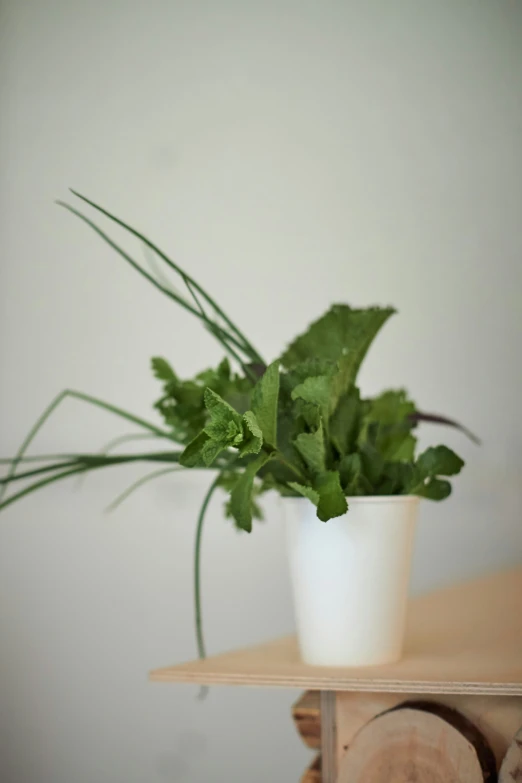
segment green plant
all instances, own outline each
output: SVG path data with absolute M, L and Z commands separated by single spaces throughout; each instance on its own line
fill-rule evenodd
M 277 360 L 268 365 L 249 340 L 202 287 L 146 237 L 88 199 L 73 191 L 74 195 L 129 232 L 153 254 L 153 272 L 147 271 L 89 218 L 68 204 L 59 203 L 86 223 L 128 263 L 160 291 L 195 316 L 223 347 L 227 355 L 216 369 L 207 369 L 188 381 L 180 379 L 165 358 L 152 358 L 152 371 L 162 385 L 162 394 L 154 406 L 164 422 L 161 427 L 118 407 L 78 391 L 64 390 L 48 407 L 30 431 L 14 458 L 2 461 L 8 465 L 7 475 L 0 480 L 0 509 L 53 482 L 104 467 L 135 461 L 168 464 L 141 478 L 110 505 L 114 508 L 145 482 L 163 474 L 187 468 L 211 469 L 214 474 L 197 522 L 194 567 L 197 641 L 200 655 L 205 656 L 201 617 L 200 570 L 201 539 L 205 513 L 214 492 L 220 487 L 228 493 L 226 513 L 242 531 L 251 532 L 253 518 L 260 518 L 259 495 L 272 489 L 284 496 L 304 496 L 317 507 L 317 517 L 324 522 L 348 511 L 348 496 L 413 494 L 434 500 L 444 500 L 452 490 L 447 478 L 458 474 L 464 462 L 446 446 L 437 446 L 417 455 L 415 429 L 422 420 L 459 427 L 474 440 L 474 436 L 451 419 L 420 412 L 404 390 L 389 390 L 374 398 L 363 398 L 356 384 L 358 371 L 372 342 L 394 310 L 390 308 L 353 309 L 343 304 L 335 305 L 292 343 Z M 41 427 L 67 397 L 93 404 L 140 428 L 144 432 L 122 435 L 98 454 L 80 453 L 29 457 L 25 454 Z M 165 450 L 126 454 L 109 453 L 124 442 L 146 437 L 167 441 Z M 179 277 L 187 294 L 174 288 L 156 265 L 158 260 Z M 5 488 L 27 479 L 35 479 L 4 499 Z

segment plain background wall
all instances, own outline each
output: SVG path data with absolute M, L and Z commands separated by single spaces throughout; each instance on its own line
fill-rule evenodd
M 220 349 L 192 318 L 148 286 L 78 221 L 52 204 L 73 186 L 112 209 L 162 245 L 214 294 L 269 359 L 334 300 L 360 305 L 393 303 L 400 311 L 382 333 L 362 371 L 364 391 L 405 384 L 422 407 L 458 417 L 485 439 L 480 450 L 453 432 L 425 427 L 422 443 L 445 441 L 460 451 L 469 463 L 448 503 L 423 506 L 414 565 L 413 586 L 419 590 L 522 560 L 521 284 L 522 236 L 522 4 L 517 0 L 405 0 L 370 2 L 87 2 L 76 0 L 3 0 L 0 4 L 0 225 L 0 416 L 2 457 L 13 453 L 45 404 L 64 387 L 81 389 L 148 417 L 160 389 L 148 370 L 151 355 L 165 355 L 185 377 L 221 359 Z M 90 476 L 79 489 L 74 483 L 59 485 L 9 509 L 0 519 L 0 777 L 4 783 L 207 783 L 297 780 L 308 760 L 288 717 L 295 693 L 215 688 L 201 704 L 194 688 L 147 684 L 147 670 L 193 657 L 192 552 L 195 518 L 209 476 L 170 476 L 141 490 L 112 517 L 102 512 L 111 499 L 145 469 L 131 468 Z M 204 604 L 208 645 L 211 653 L 290 632 L 292 617 L 280 513 L 274 500 L 267 501 L 267 521 L 250 537 L 234 533 L 216 501 L 209 514 L 204 550 Z M 42 432 L 34 452 L 99 449 L 110 437 L 128 431 L 124 423 L 79 403 L 67 402 Z

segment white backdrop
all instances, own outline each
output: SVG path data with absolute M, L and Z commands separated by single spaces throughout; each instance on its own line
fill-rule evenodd
M 221 301 L 268 359 L 332 302 L 394 304 L 400 311 L 381 335 L 362 372 L 363 391 L 405 384 L 422 407 L 460 418 L 485 439 L 480 450 L 454 433 L 428 427 L 422 432 L 425 443 L 444 440 L 469 461 L 450 502 L 423 506 L 413 572 L 414 589 L 423 589 L 521 560 L 522 374 L 520 368 L 522 257 L 522 4 L 517 0 L 325 2 L 180 2 L 81 2 L 77 0 L 3 0 L 0 4 L 0 223 L 0 423 L 2 456 L 12 454 L 46 403 L 64 387 L 81 389 L 148 417 L 160 389 L 147 368 L 151 355 L 164 355 L 186 376 L 220 359 L 220 350 L 193 319 L 148 286 L 79 222 L 52 204 L 73 186 L 117 212 L 168 250 Z M 147 684 L 147 670 L 193 657 L 192 549 L 195 520 L 207 476 L 171 476 L 145 488 L 111 517 L 102 510 L 141 470 L 134 467 L 88 477 L 82 488 L 62 483 L 0 515 L 0 777 L 4 783 L 207 783 L 297 780 L 308 759 L 288 718 L 294 693 L 216 688 L 202 704 L 191 687 Z M 204 603 L 209 651 L 214 652 L 290 632 L 292 619 L 280 517 L 273 502 L 267 504 L 267 522 L 250 537 L 234 533 L 216 501 L 209 514 L 205 543 Z M 127 429 L 111 416 L 71 401 L 54 416 L 35 444 L 36 452 L 95 449 Z

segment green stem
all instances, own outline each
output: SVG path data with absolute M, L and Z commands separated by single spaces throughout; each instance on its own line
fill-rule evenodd
M 81 455 L 70 460 L 45 466 L 13 475 L 0 479 L 0 485 L 6 485 L 14 481 L 22 480 L 42 473 L 54 471 L 69 467 L 85 467 L 86 469 L 104 467 L 144 461 L 145 462 L 178 463 L 181 452 L 169 451 L 167 452 L 160 452 L 140 453 L 128 455 Z
M 50 461 L 63 460 L 78 460 L 82 455 L 77 454 L 61 453 L 63 454 L 43 455 L 25 456 L 17 459 L 13 457 L 9 458 L 0 458 L 0 464 L 11 464 L 16 461 L 20 463 L 29 463 Z
M 294 473 L 301 481 L 306 482 L 306 478 L 300 470 L 289 462 L 286 459 L 279 451 L 274 452 L 273 460 L 278 461 Z
M 200 572 L 202 539 L 203 525 L 207 509 L 222 474 L 220 473 L 214 480 L 210 486 L 204 498 L 198 517 L 196 532 L 194 556 L 194 586 L 195 608 L 195 620 L 198 654 L 201 659 L 206 658 L 206 652 L 202 627 L 201 585 Z
M 83 201 L 88 204 L 139 239 L 152 250 L 169 266 L 180 275 L 186 281 L 190 283 L 213 309 L 216 313 L 220 315 L 230 328 L 239 337 L 251 359 L 255 362 L 264 364 L 263 359 L 253 346 L 239 329 L 210 296 L 195 280 L 188 275 L 164 253 L 153 243 L 142 234 L 109 212 L 86 197 L 71 188 L 72 193 Z
M 1 478 L 0 481 L 0 486 L 9 484 L 14 481 L 23 480 L 38 475 L 73 467 L 78 467 L 80 463 L 76 460 L 71 460 L 67 461 L 59 462 L 49 465 L 43 466 L 39 468 L 27 471 L 13 475 Z

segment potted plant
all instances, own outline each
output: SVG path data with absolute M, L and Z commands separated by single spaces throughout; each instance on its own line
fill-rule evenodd
M 454 426 L 475 437 L 453 420 L 420 412 L 404 390 L 388 390 L 374 398 L 363 398 L 357 386 L 357 373 L 374 338 L 394 311 L 390 306 L 354 309 L 342 303 L 333 306 L 269 364 L 208 293 L 146 237 L 88 199 L 72 193 L 142 242 L 164 266 L 180 278 L 187 292 L 180 293 L 156 265 L 149 272 L 85 215 L 68 204 L 59 203 L 86 223 L 150 283 L 201 321 L 220 343 L 227 355 L 216 369 L 207 369 L 188 381 L 180 378 L 164 358 L 152 358 L 152 369 L 163 388 L 155 407 L 164 423 L 152 423 L 121 408 L 80 392 L 67 390 L 59 394 L 34 425 L 14 458 L 7 460 L 8 472 L 0 481 L 0 509 L 53 482 L 103 467 L 135 461 L 160 463 L 164 466 L 143 477 L 112 504 L 114 508 L 141 484 L 159 475 L 184 468 L 212 471 L 212 481 L 204 499 L 197 523 L 195 549 L 195 597 L 197 640 L 200 656 L 205 656 L 201 619 L 200 556 L 204 516 L 213 493 L 220 487 L 228 493 L 226 512 L 240 530 L 251 533 L 253 520 L 261 515 L 258 498 L 266 491 L 276 491 L 282 498 L 288 533 L 288 549 L 301 654 L 305 661 L 319 665 L 370 665 L 396 660 L 401 653 L 412 546 L 419 498 L 442 500 L 452 492 L 448 478 L 459 473 L 464 461 L 442 444 L 417 455 L 415 431 L 422 420 Z M 102 452 L 30 457 L 25 454 L 42 425 L 65 397 L 72 397 L 107 410 L 167 444 L 164 449 L 135 453 L 111 453 L 114 447 L 141 435 L 124 435 Z M 3 498 L 5 489 L 27 479 L 31 481 Z

